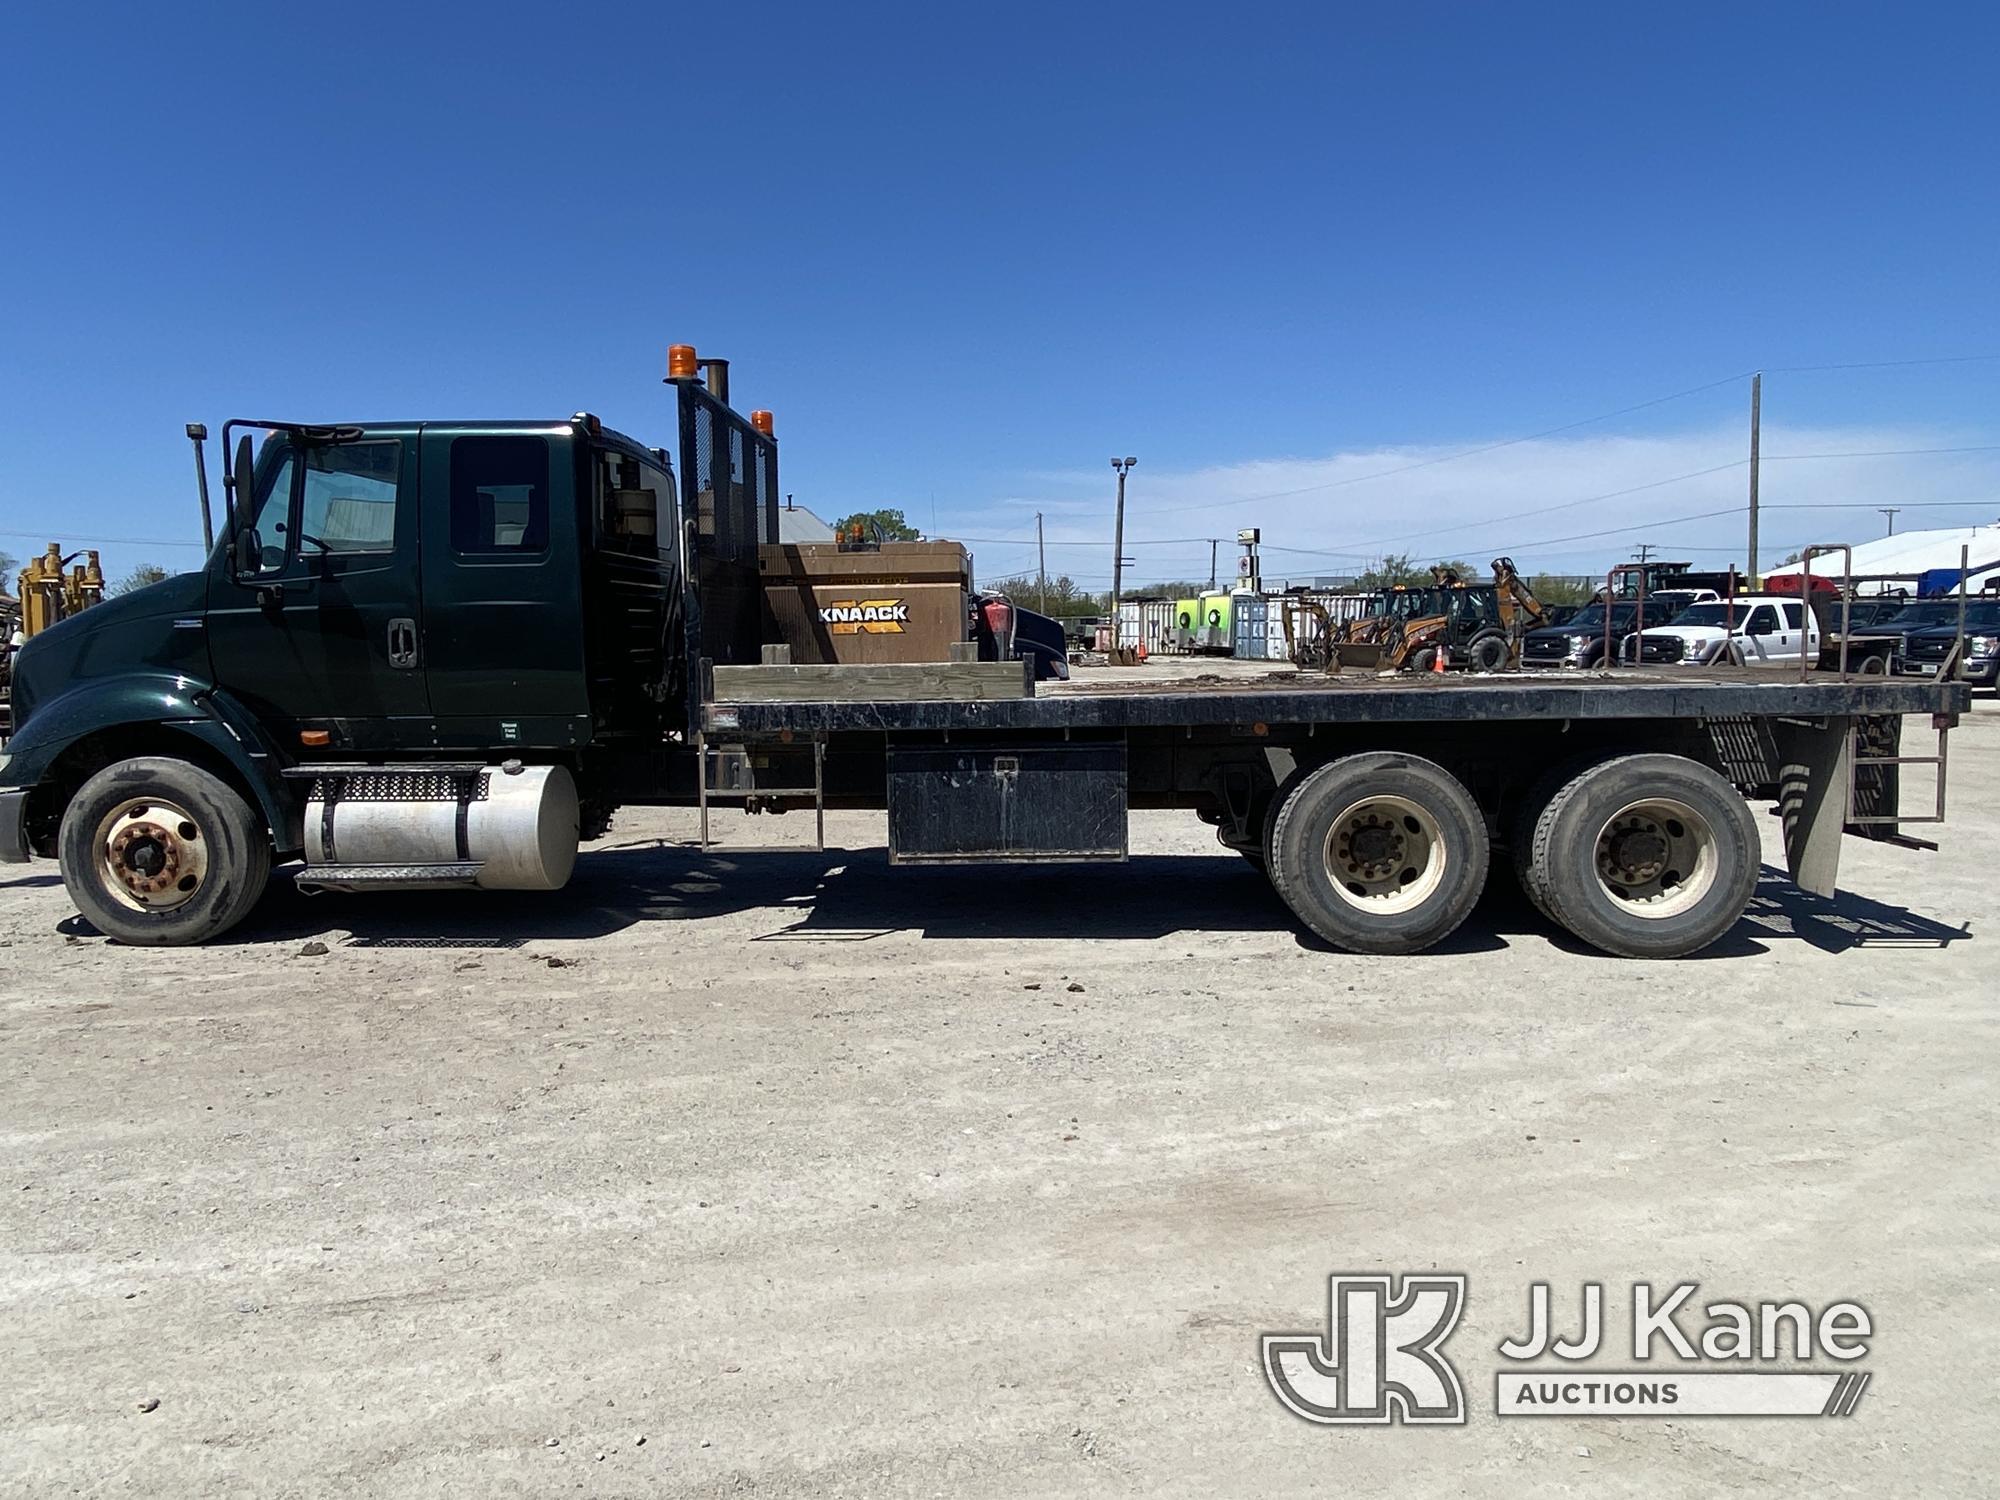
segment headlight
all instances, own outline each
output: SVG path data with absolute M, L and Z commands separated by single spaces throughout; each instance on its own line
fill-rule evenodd
M 1988 636 L 1974 636 L 1969 639 L 1968 654 L 1975 656 L 1990 656 L 2000 649 L 2000 637 Z M 4 757 L 0 757 L 0 766 L 4 766 Z

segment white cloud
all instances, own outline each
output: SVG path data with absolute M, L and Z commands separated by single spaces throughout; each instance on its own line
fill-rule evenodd
M 1128 484 L 1127 552 L 1139 560 L 1127 572 L 1145 577 L 1206 574 L 1209 535 L 1222 536 L 1221 571 L 1232 574 L 1236 529 L 1261 527 L 1267 578 L 1342 572 L 1385 552 L 1462 558 L 1477 565 L 1506 552 L 1528 572 L 1595 573 L 1651 542 L 1657 555 L 1682 556 L 1712 568 L 1745 561 L 1748 433 L 1735 423 L 1660 435 L 1560 437 L 1485 448 L 1480 442 L 1337 453 L 1326 457 L 1265 459 L 1188 471 L 1135 470 Z M 1861 541 L 1882 535 L 1886 521 L 1873 507 L 1899 505 L 1898 532 L 2000 519 L 2000 452 L 1908 451 L 1976 448 L 1993 442 L 1993 435 L 1895 426 L 1805 427 L 1770 425 L 1762 435 L 1760 562 L 1766 567 L 1807 541 Z M 957 517 L 959 533 L 998 540 L 978 544 L 981 573 L 987 577 L 1034 567 L 1034 512 L 1043 513 L 1051 567 L 1099 587 L 1109 579 L 1113 479 L 1107 470 L 1025 476 L 1022 495 L 996 500 Z

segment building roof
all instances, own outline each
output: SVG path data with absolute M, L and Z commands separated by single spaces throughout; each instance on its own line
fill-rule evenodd
M 831 525 L 809 510 L 795 505 L 779 506 L 778 514 L 780 543 L 799 544 L 832 542 L 837 540 Z
M 1973 572 L 2000 565 L 2000 522 L 1968 527 L 1911 531 L 1855 545 L 1852 550 L 1852 572 L 1855 577 L 1912 576 L 1937 568 L 1958 569 L 1961 564 L 1961 549 L 1966 549 L 1966 566 Z M 1847 567 L 1847 559 L 1839 553 L 1815 556 L 1810 569 L 1815 574 L 1838 578 Z M 1792 563 L 1767 569 L 1765 577 L 1790 576 L 1801 572 L 1800 564 Z

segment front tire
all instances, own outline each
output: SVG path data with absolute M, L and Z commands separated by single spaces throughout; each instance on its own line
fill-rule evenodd
M 1753 894 L 1762 859 L 1757 826 L 1747 805 L 1728 782 L 1710 768 L 1684 757 L 1657 753 L 1619 756 L 1593 765 L 1566 783 L 1539 812 L 1522 872 L 1523 884 L 1537 907 L 1584 942 L 1618 957 L 1677 958 L 1697 952 L 1723 937 L 1737 923 Z
M 1416 953 L 1444 939 L 1465 920 L 1482 893 L 1490 855 L 1488 834 L 1480 811 L 1462 784 L 1434 762 L 1397 752 L 1367 752 L 1335 760 L 1300 779 L 1273 816 L 1268 873 L 1282 900 L 1320 937 L 1351 952 L 1386 955 Z
M 59 829 L 59 855 L 65 885 L 82 915 L 108 937 L 138 946 L 177 946 L 200 943 L 235 926 L 263 895 L 272 851 L 263 825 L 244 798 L 214 775 L 186 762 L 164 757 L 139 757 L 115 763 L 90 778 L 68 804 Z

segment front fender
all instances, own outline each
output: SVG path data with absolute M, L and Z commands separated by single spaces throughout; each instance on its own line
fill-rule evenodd
M 286 761 L 253 717 L 232 696 L 196 679 L 172 674 L 141 672 L 86 680 L 37 705 L 29 721 L 5 745 L 8 759 L 0 778 L 9 787 L 28 788 L 48 780 L 61 757 L 86 737 L 108 733 L 159 731 L 159 753 L 171 753 L 174 736 L 196 739 L 231 765 L 254 796 L 281 851 L 297 845 L 299 814 L 281 779 Z

